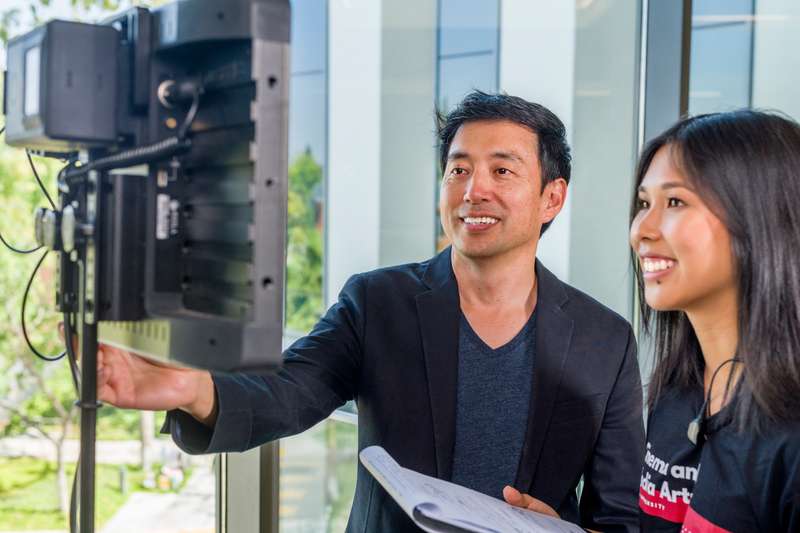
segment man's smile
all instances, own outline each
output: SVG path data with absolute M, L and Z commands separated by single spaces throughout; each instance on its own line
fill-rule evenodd
M 486 215 L 480 216 L 471 216 L 459 217 L 460 221 L 464 224 L 465 229 L 469 232 L 481 232 L 489 229 L 496 225 L 499 221 L 499 219 L 495 217 Z

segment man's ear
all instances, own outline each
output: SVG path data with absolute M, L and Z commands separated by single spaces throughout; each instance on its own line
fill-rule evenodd
M 541 223 L 545 224 L 553 220 L 563 208 L 566 201 L 567 193 L 567 183 L 565 179 L 559 177 L 547 184 L 544 189 L 542 194 L 541 211 Z

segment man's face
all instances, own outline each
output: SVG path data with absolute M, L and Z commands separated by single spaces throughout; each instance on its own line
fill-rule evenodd
M 447 163 L 442 181 L 439 210 L 443 228 L 458 253 L 473 259 L 496 257 L 510 251 L 526 248 L 535 253 L 542 225 L 553 219 L 560 210 L 566 195 L 566 181 L 557 179 L 542 190 L 541 167 L 538 156 L 538 136 L 527 128 L 506 120 L 465 122 L 457 131 L 449 148 Z

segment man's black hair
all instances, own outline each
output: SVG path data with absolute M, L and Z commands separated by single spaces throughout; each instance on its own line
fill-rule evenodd
M 467 95 L 453 110 L 446 114 L 436 110 L 437 134 L 439 142 L 440 171 L 444 174 L 450 145 L 457 131 L 464 123 L 485 120 L 505 120 L 524 126 L 537 135 L 538 141 L 538 154 L 542 177 L 542 191 L 548 183 L 562 177 L 569 184 L 571 172 L 571 160 L 570 149 L 567 143 L 565 126 L 555 114 L 542 105 L 527 101 L 519 97 L 502 94 L 490 94 L 476 90 Z M 551 223 L 547 223 L 542 228 L 543 233 Z

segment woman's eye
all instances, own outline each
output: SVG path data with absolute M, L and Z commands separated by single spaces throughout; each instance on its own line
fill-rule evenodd
M 454 175 L 462 175 L 467 173 L 466 169 L 459 167 L 455 167 L 451 170 L 451 174 Z
M 639 198 L 637 201 L 637 206 L 638 210 L 648 209 L 650 206 L 649 202 L 646 200 Z
M 668 199 L 668 207 L 680 207 L 685 205 L 685 204 L 682 200 L 673 197 Z

